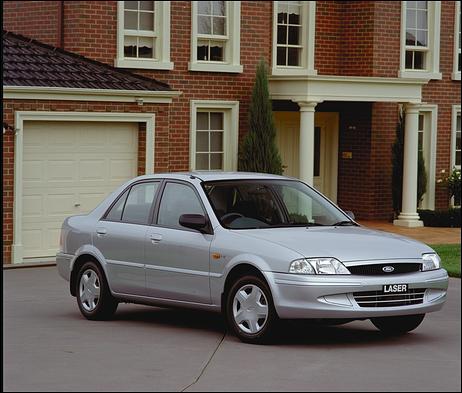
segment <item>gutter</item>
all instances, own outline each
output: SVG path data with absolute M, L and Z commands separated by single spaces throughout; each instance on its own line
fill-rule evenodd
M 172 102 L 173 98 L 177 97 L 183 93 L 180 91 L 169 91 L 127 90 L 103 89 L 75 88 L 51 87 L 19 86 L 3 86 L 3 99 L 46 100 L 61 100 L 84 101 L 99 101 L 122 102 L 135 102 L 139 105 L 143 105 L 143 103 L 163 103 L 168 104 Z

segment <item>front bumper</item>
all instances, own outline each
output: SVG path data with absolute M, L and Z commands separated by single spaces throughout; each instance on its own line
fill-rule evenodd
M 71 269 L 71 264 L 74 257 L 74 255 L 65 254 L 60 252 L 58 252 L 56 256 L 56 263 L 58 271 L 61 276 L 68 281 L 70 281 Z
M 417 314 L 423 314 L 441 309 L 445 301 L 448 284 L 448 274 L 443 268 L 433 271 L 391 275 L 386 277 L 382 276 L 360 276 L 356 275 L 322 276 L 307 276 L 291 274 L 268 272 L 263 272 L 271 289 L 275 308 L 280 318 L 287 319 L 330 318 L 345 318 L 358 319 L 385 316 L 393 316 Z M 426 289 L 422 304 L 404 305 L 389 307 L 360 307 L 352 294 L 358 292 L 381 291 L 385 284 L 408 284 L 408 289 Z

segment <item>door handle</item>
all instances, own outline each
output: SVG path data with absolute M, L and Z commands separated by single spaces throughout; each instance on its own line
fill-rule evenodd
M 98 228 L 96 231 L 96 232 L 98 236 L 102 236 L 107 234 L 107 229 L 103 228 Z
M 158 234 L 151 234 L 150 236 L 151 242 L 155 244 L 160 242 L 161 240 L 162 242 L 162 235 Z
M 74 205 L 75 207 L 79 207 L 82 205 L 79 203 L 75 203 Z

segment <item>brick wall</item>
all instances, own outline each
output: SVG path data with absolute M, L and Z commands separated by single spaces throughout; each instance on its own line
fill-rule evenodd
M 190 51 L 191 3 L 173 1 L 171 7 L 171 60 L 176 65 L 173 71 L 131 70 L 168 83 L 183 94 L 172 103 L 167 135 L 155 141 L 162 144 L 165 155 L 165 169 L 170 171 L 185 170 L 189 168 L 189 151 L 190 103 L 191 99 L 236 100 L 240 102 L 239 124 L 240 138 L 246 133 L 249 101 L 256 64 L 262 56 L 268 63 L 271 59 L 272 29 L 272 2 L 246 1 L 241 2 L 241 62 L 245 71 L 241 74 L 189 72 Z M 316 7 L 315 66 L 320 75 L 350 75 L 384 77 L 397 77 L 399 71 L 401 6 L 399 1 L 318 1 Z M 357 104 L 358 111 L 341 110 L 340 145 L 354 152 L 352 161 L 339 159 L 339 204 L 356 211 L 365 218 L 389 218 L 391 211 L 391 145 L 394 139 L 398 104 Z M 112 65 L 116 56 L 116 1 L 66 1 L 64 8 L 64 48 Z M 440 67 L 444 80 L 431 82 L 423 88 L 423 101 L 438 105 L 437 171 L 449 169 L 451 121 L 451 106 L 460 102 L 460 82 L 451 81 L 453 55 L 454 1 L 442 2 Z M 57 38 L 58 2 L 48 1 L 6 1 L 4 5 L 4 28 L 54 44 Z M 437 187 L 436 207 L 448 206 L 445 190 Z M 346 123 L 359 123 L 356 133 L 351 133 L 343 128 Z
M 34 38 L 50 45 L 58 46 L 58 28 L 59 6 L 60 1 L 2 1 L 3 11 L 3 29 L 21 34 L 28 37 Z
M 401 2 L 397 1 L 375 1 L 371 2 L 374 8 L 373 10 L 374 28 L 372 39 L 373 39 L 373 63 L 371 76 L 382 77 L 397 77 L 400 65 L 400 37 L 401 15 Z
M 176 153 L 171 147 L 169 140 L 169 131 L 171 116 L 168 104 L 146 104 L 140 107 L 136 104 L 126 103 L 61 101 L 3 100 L 3 121 L 14 128 L 14 111 L 52 111 L 101 112 L 136 113 L 155 113 L 155 172 L 165 172 L 170 170 L 171 165 L 176 159 Z M 8 130 L 3 136 L 3 263 L 10 263 L 13 238 L 14 162 L 14 132 Z M 139 152 L 138 173 L 144 175 L 145 167 L 145 127 L 140 125 L 139 144 L 138 148 Z
M 370 209 L 373 203 L 372 182 L 370 175 L 371 135 L 371 109 L 372 105 L 368 103 L 343 103 L 332 109 L 339 112 L 340 118 L 339 130 L 338 185 L 338 192 L 337 203 L 345 210 L 349 210 L 353 211 L 358 219 L 368 219 L 375 213 Z M 342 152 L 352 152 L 352 158 L 342 158 Z

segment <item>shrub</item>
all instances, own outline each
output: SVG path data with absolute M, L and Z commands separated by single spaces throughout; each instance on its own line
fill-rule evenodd
M 438 179 L 437 182 L 447 187 L 448 188 L 449 198 L 454 197 L 454 205 L 459 206 L 461 205 L 461 170 L 454 167 L 450 175 L 446 175 L 445 170 L 441 171 L 442 178 Z
M 418 210 L 419 216 L 420 214 L 420 219 L 424 222 L 424 226 L 433 227 L 461 227 L 461 208 L 450 208 L 446 210 Z

